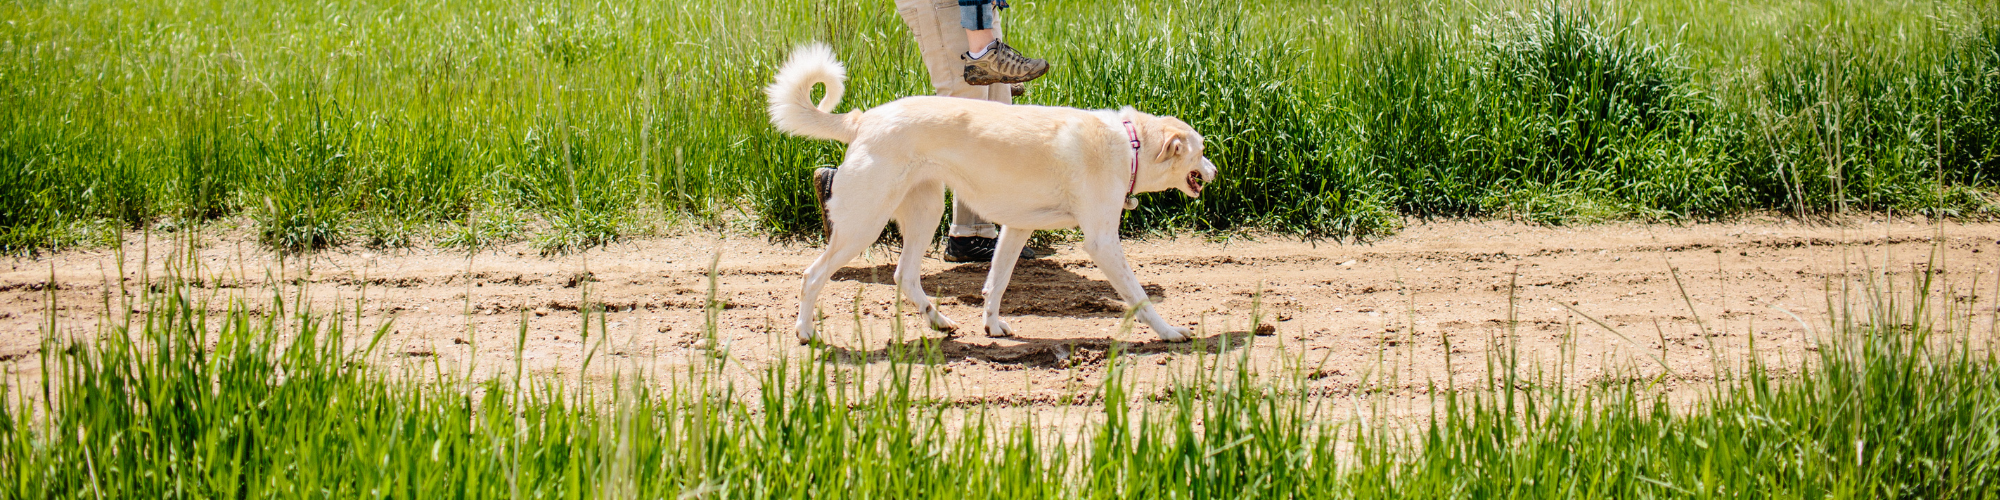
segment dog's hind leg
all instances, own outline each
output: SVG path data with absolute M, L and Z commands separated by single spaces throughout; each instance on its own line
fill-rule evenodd
M 1012 336 L 1011 328 L 1000 318 L 1002 297 L 1024 246 L 1034 231 L 1016 229 L 1011 226 L 1003 226 L 993 256 L 989 273 L 982 292 L 985 296 L 984 320 L 986 333 L 989 337 L 1003 337 Z
M 927 295 L 922 286 L 921 277 L 922 259 L 931 243 L 944 210 L 943 184 L 936 182 L 925 182 L 912 187 L 898 208 L 895 217 L 902 236 L 903 246 L 895 276 L 896 281 L 905 298 L 915 305 L 919 313 L 925 316 L 932 329 L 949 332 L 956 330 L 958 325 L 940 312 Z
M 807 343 L 815 338 L 814 326 L 816 299 L 835 271 L 858 256 L 879 236 L 887 222 L 889 207 L 874 200 L 858 198 L 851 200 L 836 197 L 828 201 L 828 214 L 831 233 L 824 251 L 805 271 L 796 330 L 800 343 Z
M 1126 260 L 1119 237 L 1117 219 L 1113 218 L 1108 222 L 1087 223 L 1083 225 L 1085 239 L 1083 247 L 1106 276 L 1107 280 L 1126 302 L 1137 309 L 1135 317 L 1153 328 L 1161 339 L 1171 342 L 1181 342 L 1189 340 L 1192 330 L 1171 325 L 1154 310 L 1146 293 Z

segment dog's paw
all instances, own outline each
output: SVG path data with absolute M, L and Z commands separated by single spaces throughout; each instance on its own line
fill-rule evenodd
M 1168 342 L 1186 342 L 1191 339 L 1193 332 L 1191 328 L 1177 327 L 1168 327 L 1164 329 L 1155 329 L 1161 339 Z
M 956 322 L 938 312 L 933 311 L 928 315 L 929 325 L 933 330 L 943 332 L 954 332 L 960 327 Z
M 991 337 L 1010 337 L 1014 335 L 1010 328 L 1005 322 L 995 318 L 988 318 L 986 322 L 985 329 L 986 336 Z
M 798 325 L 796 332 L 796 337 L 800 345 L 806 345 L 812 343 L 816 336 L 813 326 L 809 323 L 802 323 Z

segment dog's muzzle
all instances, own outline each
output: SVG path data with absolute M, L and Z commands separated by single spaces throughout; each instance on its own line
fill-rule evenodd
M 1187 192 L 1197 199 L 1205 188 L 1205 184 L 1214 180 L 1217 175 L 1217 170 L 1209 160 L 1203 158 L 1200 166 L 1187 174 L 1185 180 Z

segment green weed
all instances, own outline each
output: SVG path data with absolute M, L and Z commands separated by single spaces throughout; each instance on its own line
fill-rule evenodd
M 779 356 L 746 388 L 725 381 L 730 355 L 707 357 L 683 375 L 621 369 L 606 383 L 575 385 L 513 369 L 486 380 L 468 379 L 458 366 L 380 349 L 388 324 L 363 331 L 344 314 L 287 309 L 280 289 L 260 308 L 174 278 L 108 300 L 95 336 L 50 335 L 36 355 L 43 378 L 0 385 L 0 491 L 22 498 L 524 497 L 933 498 L 1405 498 L 1802 497 L 1991 498 L 2000 472 L 2000 376 L 1991 346 L 1973 343 L 1977 316 L 1937 274 L 1925 271 L 1900 288 L 1882 272 L 1834 291 L 1819 350 L 1794 374 L 1774 374 L 1756 357 L 1718 375 L 1695 401 L 1671 400 L 1652 377 L 1634 373 L 1573 387 L 1564 382 L 1571 355 L 1537 356 L 1495 339 L 1488 378 L 1426 386 L 1434 413 L 1415 428 L 1333 410 L 1310 387 L 1302 359 L 1258 375 L 1241 347 L 1195 348 L 1196 375 L 1155 394 L 1134 393 L 1118 350 L 1106 353 L 1102 388 L 1076 395 L 1088 423 L 1073 434 L 1038 432 L 1033 422 L 997 425 L 989 407 L 957 408 L 935 392 L 932 344 L 892 342 L 884 363 L 853 363 L 829 347 L 825 356 Z M 617 363 L 585 288 L 582 326 L 583 363 Z M 1369 382 L 1363 392 L 1391 389 L 1391 380 Z
M 1561 223 L 1608 219 L 1701 219 L 1772 208 L 1802 216 L 1853 211 L 1925 209 L 1943 215 L 1986 218 L 2000 145 L 2000 12 L 1988 2 L 1949 0 L 1848 1 L 1768 4 L 1645 1 L 1301 2 L 1290 0 L 1167 0 L 1139 3 L 1040 0 L 1009 8 L 1004 26 L 1018 46 L 1054 62 L 1054 72 L 1032 84 L 1026 104 L 1135 108 L 1185 119 L 1204 132 L 1223 176 L 1199 202 L 1170 193 L 1150 194 L 1125 223 L 1130 232 L 1258 228 L 1322 237 L 1367 237 L 1395 231 L 1403 218 L 1521 214 L 1529 199 L 1577 209 L 1526 218 Z M 587 246 L 613 233 L 565 229 L 638 214 L 667 214 L 695 225 L 742 219 L 775 237 L 812 237 L 821 227 L 805 180 L 812 167 L 838 164 L 842 145 L 782 136 L 769 126 L 760 92 L 789 48 L 814 39 L 831 43 L 850 70 L 849 107 L 859 109 L 930 91 L 910 36 L 890 4 L 878 0 L 532 4 L 495 0 L 456 4 L 385 0 L 372 2 L 14 2 L 0 10 L 0 156 L 0 252 L 21 253 L 86 239 L 63 235 L 85 220 L 138 226 L 162 219 L 201 221 L 247 215 L 271 246 L 297 251 L 381 237 L 347 235 L 353 221 L 387 217 L 420 225 L 449 225 L 481 210 L 519 210 L 551 231 L 546 248 Z

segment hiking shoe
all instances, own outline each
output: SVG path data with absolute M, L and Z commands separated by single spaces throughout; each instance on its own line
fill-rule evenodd
M 943 258 L 946 262 L 959 263 L 984 262 L 991 262 L 997 246 L 997 239 L 975 236 L 952 236 L 948 238 Z M 1049 255 L 1024 245 L 1020 257 L 1024 259 L 1035 259 Z
M 813 173 L 813 192 L 815 196 L 817 205 L 822 215 L 823 221 L 823 232 L 830 240 L 832 227 L 826 203 L 832 195 L 832 183 L 837 170 L 833 168 L 819 167 Z
M 1045 60 L 1029 58 L 1021 54 L 1003 42 L 996 40 L 986 54 L 975 60 L 969 53 L 961 54 L 961 60 L 965 64 L 963 75 L 965 82 L 971 85 L 986 85 L 1002 83 L 1025 83 L 1041 76 L 1048 71 L 1049 65 Z

